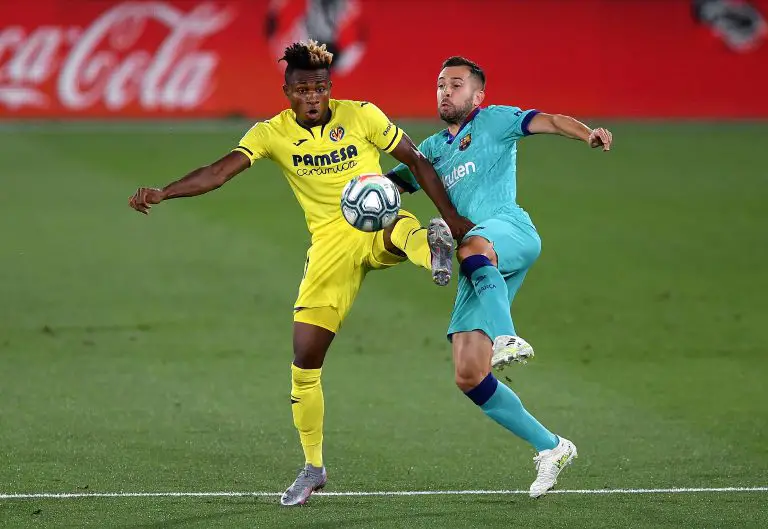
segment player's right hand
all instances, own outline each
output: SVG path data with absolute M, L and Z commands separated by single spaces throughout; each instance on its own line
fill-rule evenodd
M 150 210 L 152 205 L 160 203 L 164 198 L 162 190 L 155 188 L 151 188 L 141 187 L 130 197 L 129 202 L 130 207 L 146 215 Z
M 448 218 L 444 218 L 450 229 L 452 235 L 456 241 L 461 242 L 466 234 L 475 226 L 470 220 L 457 214 L 455 217 Z
M 593 130 L 592 131 L 587 141 L 590 147 L 594 148 L 602 146 L 604 151 L 609 151 L 611 147 L 612 143 L 612 132 L 607 129 L 601 127 Z

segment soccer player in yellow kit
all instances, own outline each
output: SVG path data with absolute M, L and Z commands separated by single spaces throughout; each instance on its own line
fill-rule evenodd
M 294 309 L 293 349 L 294 357 L 291 367 L 291 398 L 293 417 L 305 455 L 305 467 L 280 499 L 283 505 L 302 505 L 312 493 L 325 485 L 326 475 L 322 454 L 324 403 L 320 379 L 323 360 L 334 337 L 351 306 L 367 271 L 391 267 L 407 259 L 431 271 L 436 284 L 444 285 L 450 280 L 454 237 L 460 240 L 473 225 L 455 211 L 437 174 L 408 136 L 371 103 L 330 99 L 330 68 L 332 57 L 323 44 L 298 42 L 286 48 L 283 59 L 287 64 L 283 89 L 291 107 L 271 119 L 255 124 L 231 152 L 211 165 L 200 168 L 161 189 L 139 188 L 129 201 L 131 207 L 146 214 L 152 205 L 167 199 L 200 195 L 218 188 L 260 158 L 269 158 L 280 166 L 305 214 L 312 241 Z M 381 173 L 379 150 L 387 152 L 410 169 L 437 208 L 442 219 L 435 218 L 425 230 L 411 213 L 401 210 L 395 224 L 377 233 L 365 233 L 352 228 L 341 216 L 340 197 L 345 184 L 360 173 Z

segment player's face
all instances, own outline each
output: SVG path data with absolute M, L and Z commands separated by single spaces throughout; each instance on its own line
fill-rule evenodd
M 294 70 L 283 87 L 284 92 L 290 103 L 290 107 L 295 112 L 298 122 L 305 126 L 311 127 L 323 124 L 328 116 L 331 83 L 328 70 Z
M 437 85 L 437 97 L 438 111 L 441 119 L 449 124 L 460 123 L 471 113 L 473 109 L 481 104 L 484 94 L 479 80 L 471 76 L 469 68 L 465 66 L 445 67 L 440 73 Z

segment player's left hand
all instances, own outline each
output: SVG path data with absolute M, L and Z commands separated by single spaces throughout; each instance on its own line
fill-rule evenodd
M 588 139 L 588 143 L 590 147 L 594 148 L 602 146 L 604 151 L 609 151 L 611 147 L 612 141 L 612 133 L 607 129 L 601 127 L 593 129 Z
M 444 218 L 455 240 L 461 242 L 466 234 L 475 226 L 469 219 L 457 214 L 455 216 L 448 218 Z

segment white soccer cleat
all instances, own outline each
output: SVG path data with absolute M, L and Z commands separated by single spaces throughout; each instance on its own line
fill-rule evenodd
M 491 363 L 492 367 L 498 371 L 502 370 L 514 362 L 525 364 L 529 358 L 534 357 L 534 351 L 531 345 L 523 339 L 517 336 L 501 335 L 494 340 L 493 347 L 493 354 Z
M 564 468 L 572 462 L 577 456 L 577 450 L 574 444 L 570 441 L 561 437 L 558 445 L 553 449 L 541 451 L 534 459 L 537 470 L 537 477 L 530 487 L 529 495 L 533 498 L 537 498 L 545 494 L 557 483 L 557 478 Z

